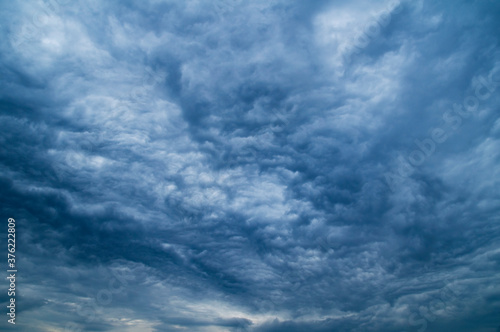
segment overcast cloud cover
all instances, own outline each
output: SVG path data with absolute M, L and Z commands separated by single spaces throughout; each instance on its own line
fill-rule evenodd
M 2 216 L 1 238 L 7 239 L 7 218 L 16 218 L 18 281 L 16 326 L 6 323 L 7 282 L 3 282 L 1 331 L 309 331 L 460 331 L 500 332 L 500 2 L 487 0 L 349 1 L 245 1 L 241 0 L 199 1 L 83 1 L 1 1 L 0 78 L 0 188 Z

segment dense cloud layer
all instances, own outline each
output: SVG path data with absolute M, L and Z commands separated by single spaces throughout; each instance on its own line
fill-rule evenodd
M 500 4 L 495 1 L 412 1 L 400 3 L 361 1 L 77 1 L 1 2 L 1 134 L 0 138 L 2 218 L 17 219 L 18 285 L 18 322 L 14 328 L 1 319 L 1 330 L 34 331 L 452 331 L 500 332 L 500 49 Z M 0 299 L 5 304 L 9 300 L 3 291 Z

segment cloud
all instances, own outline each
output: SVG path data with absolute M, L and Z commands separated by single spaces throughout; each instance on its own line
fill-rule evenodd
M 499 139 L 498 30 L 499 7 L 494 1 L 445 3 L 416 2 L 314 1 L 309 3 L 224 0 L 216 2 L 188 1 L 156 1 L 112 3 L 55 1 L 1 4 L 2 17 L 0 114 L 2 215 L 16 219 L 19 279 L 18 310 L 20 330 L 61 331 L 299 331 L 405 331 L 428 330 L 487 331 L 498 327 L 499 290 L 498 285 Z M 459 112 L 454 105 L 470 103 L 479 90 L 477 110 Z M 437 128 L 447 136 L 441 143 L 435 140 Z M 482 79 L 490 80 L 487 95 Z M 2 329 L 12 328 L 3 320 Z M 411 162 L 424 155 L 421 163 Z

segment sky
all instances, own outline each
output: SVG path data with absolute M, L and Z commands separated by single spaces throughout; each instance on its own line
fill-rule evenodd
M 8 217 L 16 220 L 16 325 L 7 322 L 8 283 L 3 281 L 1 331 L 74 332 L 78 331 L 311 332 L 337 331 L 402 332 L 446 331 L 500 332 L 500 2 L 493 0 L 385 1 L 299 0 L 186 0 L 102 1 L 43 0 L 0 2 L 0 151 L 1 243 L 6 253 Z

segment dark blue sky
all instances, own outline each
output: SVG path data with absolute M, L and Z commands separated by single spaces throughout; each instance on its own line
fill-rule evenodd
M 0 330 L 31 331 L 187 331 L 308 332 L 333 331 L 413 332 L 417 331 L 500 332 L 500 2 L 487 0 L 453 1 L 270 1 L 216 0 L 84 1 L 1 1 L 0 78 L 0 187 L 2 219 L 17 219 L 18 306 L 16 327 L 8 326 L 4 309 Z M 0 297 L 3 306 L 9 299 L 3 290 Z M 0 234 L 6 240 L 6 223 Z

